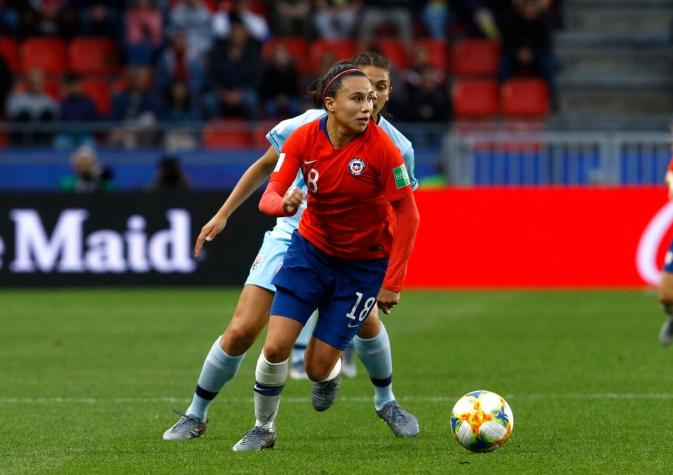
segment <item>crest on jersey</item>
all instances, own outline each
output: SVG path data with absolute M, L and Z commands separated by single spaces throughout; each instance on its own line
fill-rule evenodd
M 348 165 L 350 173 L 355 176 L 359 176 L 360 175 L 364 172 L 365 168 L 365 162 L 361 159 L 356 157 L 351 160 Z

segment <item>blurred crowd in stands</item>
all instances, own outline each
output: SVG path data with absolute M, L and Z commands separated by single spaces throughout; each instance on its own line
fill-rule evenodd
M 472 86 L 489 86 L 475 91 L 483 103 L 482 95 L 497 94 L 504 83 L 520 76 L 538 78 L 546 87 L 544 115 L 555 103 L 553 30 L 561 27 L 560 0 L 285 0 L 263 1 L 241 0 L 0 0 L 0 109 L 3 121 L 26 123 L 91 123 L 101 119 L 133 127 L 132 135 L 125 126 L 106 136 L 109 143 L 130 147 L 156 144 L 157 138 L 151 131 L 156 124 L 176 124 L 167 140 L 177 148 L 195 146 L 192 131 L 177 126 L 191 122 L 274 121 L 301 113 L 309 104 L 304 94 L 308 84 L 336 60 L 346 59 L 359 50 L 375 49 L 394 63 L 394 92 L 388 108 L 396 121 L 449 123 L 457 116 L 499 114 L 498 104 L 475 105 Z M 13 144 L 40 144 L 73 147 L 97 136 L 81 129 L 48 135 L 11 128 L 6 138 Z M 456 87 L 464 78 L 468 89 Z

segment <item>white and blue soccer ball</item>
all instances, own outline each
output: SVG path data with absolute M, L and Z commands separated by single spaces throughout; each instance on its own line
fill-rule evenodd
M 477 390 L 466 394 L 457 401 L 453 408 L 451 416 L 451 427 L 454 437 L 463 447 L 475 452 L 490 452 L 502 446 L 511 437 L 514 421 L 512 410 L 504 398 L 493 392 L 482 390 Z

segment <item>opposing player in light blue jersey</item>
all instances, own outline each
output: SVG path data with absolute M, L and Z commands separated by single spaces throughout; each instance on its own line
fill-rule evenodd
M 206 431 L 208 407 L 226 383 L 234 377 L 247 351 L 267 323 L 275 289 L 271 282 L 282 262 L 290 242 L 291 235 L 298 227 L 301 210 L 292 217 L 280 218 L 273 230 L 267 232 L 259 252 L 252 265 L 232 318 L 222 336 L 215 340 L 205 360 L 191 404 L 177 422 L 163 434 L 164 440 L 180 440 L 200 437 Z M 375 306 L 354 340 L 355 349 L 369 375 L 375 390 L 374 404 L 377 415 L 387 423 L 396 436 L 415 437 L 419 430 L 418 420 L 398 404 L 392 390 L 392 358 L 388 336 Z M 229 216 L 269 177 L 276 165 L 282 145 L 295 129 L 326 114 L 325 109 L 312 109 L 299 116 L 281 122 L 266 135 L 272 146 L 243 175 L 223 205 L 208 223 L 204 225 L 196 241 L 195 253 L 198 257 L 205 242 L 213 240 L 225 227 Z M 380 115 L 391 93 L 390 62 L 376 53 L 363 53 L 350 60 L 362 69 L 371 81 L 377 94 L 372 117 L 385 131 L 401 151 L 414 190 L 418 184 L 414 174 L 414 157 L 411 142 Z M 330 407 L 336 397 L 338 386 L 315 383 L 312 400 L 315 410 L 324 410 Z M 300 173 L 293 185 L 305 189 Z

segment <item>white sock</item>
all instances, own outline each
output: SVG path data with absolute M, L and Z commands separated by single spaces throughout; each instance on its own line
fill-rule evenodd
M 332 369 L 329 375 L 324 379 L 318 382 L 324 382 L 329 381 L 335 378 L 340 374 L 341 368 L 341 359 L 339 358 L 336 363 L 334 367 Z
M 279 406 L 281 393 L 284 387 L 288 372 L 288 360 L 278 363 L 271 363 L 266 359 L 263 350 L 257 362 L 256 371 L 256 382 L 254 388 L 254 397 L 256 425 L 273 430 L 275 427 L 275 421 Z

